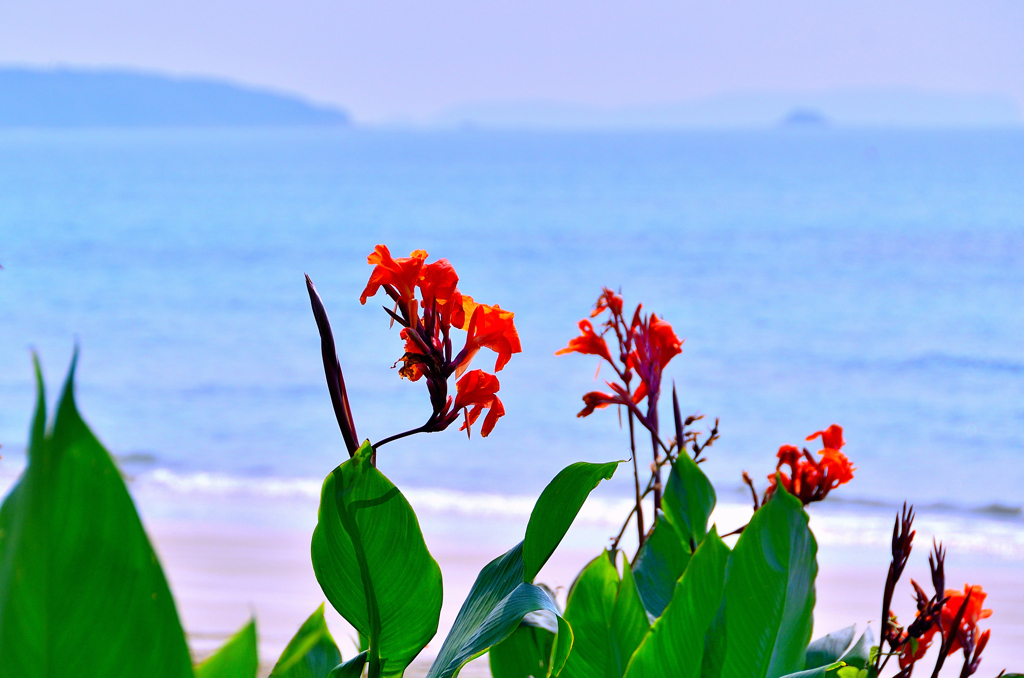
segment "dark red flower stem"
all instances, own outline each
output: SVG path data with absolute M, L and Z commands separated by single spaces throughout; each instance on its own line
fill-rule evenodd
M 638 550 L 643 546 L 645 539 L 644 521 L 642 503 L 642 496 L 640 488 L 638 465 L 636 454 L 635 438 L 634 431 L 634 414 L 630 408 L 628 415 L 631 453 L 634 469 L 635 492 L 636 508 L 636 518 L 638 533 Z
M 359 446 L 358 440 L 343 376 L 329 320 L 323 303 L 310 277 L 306 274 L 305 279 L 313 313 L 320 334 L 322 355 L 326 379 L 337 421 L 350 457 L 354 455 Z
M 432 420 L 422 426 L 399 433 L 388 437 L 372 445 L 375 452 L 379 447 L 391 442 L 422 432 L 430 432 Z
M 943 633 L 943 641 L 935 667 L 932 674 L 932 678 L 938 678 L 941 669 L 948 654 L 959 632 L 961 623 L 968 606 L 973 591 L 968 591 L 961 606 L 952 621 L 950 632 L 946 638 Z
M 896 517 L 894 525 L 891 547 L 892 558 L 887 575 L 885 587 L 883 595 L 879 650 L 875 660 L 876 675 L 884 666 L 881 662 L 883 644 L 887 643 L 894 652 L 900 647 L 900 638 L 890 626 L 892 600 L 896 585 L 902 575 L 910 554 L 915 533 L 912 529 L 914 517 L 913 506 L 908 507 L 904 504 L 901 514 Z M 886 657 L 886 662 L 891 654 Z

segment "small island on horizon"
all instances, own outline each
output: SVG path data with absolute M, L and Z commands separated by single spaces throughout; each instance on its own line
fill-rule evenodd
M 180 77 L 120 70 L 40 69 L 0 66 L 0 128 L 171 127 L 296 126 L 344 126 L 351 123 L 348 113 L 339 109 L 311 103 L 299 97 L 205 78 Z
M 829 126 L 829 120 L 824 114 L 817 110 L 809 108 L 795 108 L 786 115 L 781 121 L 781 126 L 789 128 L 819 128 Z

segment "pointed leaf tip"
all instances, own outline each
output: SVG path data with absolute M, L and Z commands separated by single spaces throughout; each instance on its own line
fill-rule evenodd
M 611 479 L 620 461 L 601 464 L 582 462 L 574 463 L 564 469 L 550 482 L 536 502 L 528 524 L 523 548 L 524 582 L 532 582 L 560 542 L 578 514 L 589 495 L 602 480 Z

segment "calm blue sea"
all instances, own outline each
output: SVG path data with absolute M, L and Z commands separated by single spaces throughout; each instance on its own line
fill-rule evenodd
M 380 468 L 404 487 L 530 496 L 570 461 L 627 458 L 627 438 L 612 410 L 577 420 L 581 393 L 594 388 L 595 358 L 553 355 L 573 334 L 603 285 L 621 287 L 625 298 L 667 318 L 687 342 L 666 374 L 678 387 L 684 410 L 721 418 L 721 439 L 705 468 L 723 488 L 736 488 L 742 469 L 763 480 L 773 468 L 776 450 L 836 421 L 844 426 L 857 477 L 834 496 L 851 501 L 946 503 L 964 509 L 1024 503 L 1024 131 L 946 132 L 803 130 L 610 134 L 283 130 L 203 131 L 0 131 L 0 465 L 17 469 L 32 406 L 31 348 L 40 351 L 53 400 L 76 342 L 80 349 L 79 405 L 99 435 L 131 471 L 184 479 L 208 472 L 238 483 L 321 478 L 346 456 L 324 385 L 318 340 L 302 278 L 310 273 L 330 311 L 361 437 L 376 439 L 421 423 L 428 413 L 425 387 L 401 381 L 392 367 L 402 348 L 379 303 L 357 303 L 370 270 L 364 257 L 380 242 L 401 256 L 418 247 L 455 264 L 464 293 L 515 311 L 524 349 L 499 375 L 507 414 L 487 440 L 450 431 L 397 442 L 382 449 Z M 623 470 L 616 489 L 627 497 L 631 482 Z M 485 350 L 478 366 L 494 367 Z

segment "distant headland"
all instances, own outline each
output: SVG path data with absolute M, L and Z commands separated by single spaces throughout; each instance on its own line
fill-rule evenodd
M 304 101 L 298 97 L 251 88 L 214 80 L 114 70 L 0 68 L 0 127 L 80 128 L 85 127 L 194 127 L 247 126 L 340 126 L 349 124 L 350 119 L 345 111 Z

